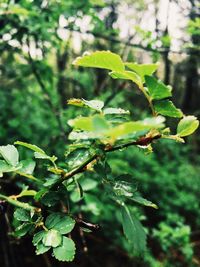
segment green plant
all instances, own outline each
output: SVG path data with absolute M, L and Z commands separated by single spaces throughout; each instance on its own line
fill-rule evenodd
M 36 248 L 36 254 L 43 254 L 52 248 L 54 257 L 61 261 L 72 261 L 75 254 L 75 244 L 70 234 L 76 225 L 83 231 L 87 232 L 96 229 L 98 225 L 83 221 L 81 213 L 92 212 L 98 216 L 101 204 L 90 191 L 97 189 L 101 192 L 105 192 L 108 199 L 113 200 L 113 206 L 120 207 L 123 230 L 135 253 L 140 253 L 145 250 L 146 240 L 146 234 L 140 222 L 131 207 L 133 202 L 152 207 L 157 208 L 155 204 L 141 196 L 137 191 L 137 187 L 131 175 L 126 173 L 116 177 L 112 172 L 112 166 L 108 165 L 107 155 L 115 151 L 124 150 L 131 146 L 143 147 L 144 152 L 152 152 L 152 143 L 160 139 L 169 139 L 184 143 L 183 137 L 190 135 L 198 128 L 199 122 L 195 116 L 185 116 L 169 99 L 172 95 L 172 88 L 152 76 L 158 66 L 157 64 L 142 64 L 123 62 L 119 56 L 109 51 L 98 51 L 93 53 L 87 53 L 74 61 L 74 65 L 85 67 L 108 69 L 111 77 L 115 79 L 131 80 L 144 96 L 151 110 L 151 116 L 133 122 L 129 111 L 121 108 L 104 107 L 104 102 L 99 100 L 69 99 L 67 104 L 79 107 L 86 110 L 87 116 L 79 116 L 67 122 L 73 128 L 68 137 L 71 143 L 67 147 L 65 154 L 65 162 L 59 161 L 56 156 L 50 156 L 42 149 L 35 145 L 19 141 L 15 142 L 15 145 L 0 146 L 0 154 L 2 158 L 0 162 L 0 174 L 5 180 L 8 173 L 12 173 L 17 179 L 21 176 L 27 179 L 27 185 L 22 187 L 20 194 L 8 196 L 0 193 L 0 199 L 4 200 L 15 207 L 13 224 L 15 228 L 14 235 L 20 237 L 29 234 L 33 235 L 33 244 Z M 20 160 L 16 146 L 21 146 L 33 151 L 35 159 L 47 161 L 42 165 L 43 171 L 35 171 L 36 163 L 33 159 Z M 171 117 L 181 119 L 178 124 L 176 133 L 172 134 L 169 127 L 165 127 L 165 117 Z

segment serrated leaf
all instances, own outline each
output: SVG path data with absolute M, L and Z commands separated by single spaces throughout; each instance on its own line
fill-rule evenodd
M 141 77 L 143 82 L 144 82 L 144 76 L 147 75 L 152 75 L 157 69 L 159 65 L 157 64 L 159 63 L 153 64 L 144 64 L 132 63 L 128 62 L 124 64 L 126 65 L 124 66 L 126 66 L 130 69 L 134 71 Z
M 14 147 L 16 146 L 11 145 L 8 145 L 4 146 L 0 146 L 0 154 L 5 160 L 8 164 L 15 167 L 19 162 L 19 154 L 16 148 Z
M 91 101 L 85 100 L 83 98 L 83 101 L 86 106 L 91 108 L 92 109 L 99 111 L 101 111 L 104 105 L 104 102 L 99 100 L 89 100 Z
M 44 195 L 42 196 L 40 200 L 42 203 L 43 204 L 47 206 L 47 207 L 51 207 L 56 205 L 59 202 L 60 198 L 59 194 L 57 192 L 51 191 L 47 191 L 49 192 L 44 193 Z
M 70 99 L 66 102 L 70 105 L 78 106 L 81 107 L 85 107 L 93 109 L 99 111 L 103 108 L 104 104 L 104 102 L 99 100 L 91 100 L 79 99 L 71 98 L 73 99 Z
M 71 232 L 75 225 L 75 221 L 70 216 L 59 213 L 52 213 L 52 214 L 48 216 L 46 220 L 45 225 L 48 229 L 52 229 L 52 228 L 59 231 L 62 234 L 66 234 Z
M 148 90 L 149 94 L 153 100 L 158 100 L 166 98 L 172 96 L 171 92 L 172 90 L 170 86 L 166 86 L 162 81 L 158 80 L 155 78 L 151 76 L 145 76 L 145 80 Z
M 164 127 L 163 121 L 164 123 L 164 118 L 162 117 L 157 117 L 155 118 L 146 118 L 145 120 L 141 121 L 130 122 L 126 122 L 110 129 L 106 132 L 107 135 L 111 137 L 116 139 L 117 138 L 126 135 L 131 134 L 142 131 L 147 131 L 153 129 L 158 129 Z
M 20 225 L 20 226 L 15 229 L 15 235 L 19 237 L 21 237 L 25 235 L 31 230 L 33 229 L 33 225 L 30 223 L 26 223 L 26 222 Z
M 43 245 L 43 242 L 42 244 L 41 242 L 37 244 L 36 249 L 36 255 L 38 255 L 43 254 L 49 250 L 50 250 L 51 247 L 47 247 Z
M 60 244 L 61 246 L 62 238 L 62 237 L 59 231 L 55 229 L 50 229 L 52 230 L 47 231 L 42 240 L 44 246 L 48 247 L 50 246 L 54 248 L 59 246 Z
M 27 222 L 31 220 L 30 212 L 24 209 L 20 208 L 19 208 L 15 210 L 14 214 L 14 218 L 19 221 L 22 221 Z
M 176 108 L 174 104 L 173 105 L 172 101 L 166 100 L 162 100 L 160 101 L 156 101 L 154 104 L 154 106 L 156 113 L 166 116 L 178 118 L 180 118 L 184 115 L 183 114 L 181 110 Z
M 0 160 L 0 173 L 3 173 L 1 174 L 8 172 L 12 172 L 17 170 L 21 168 L 21 165 L 20 164 L 16 166 L 15 167 L 10 165 L 4 160 Z
M 75 65 L 79 66 L 88 67 L 101 68 L 116 71 L 123 71 L 124 69 L 124 65 L 122 60 L 119 55 L 116 54 L 109 51 L 98 51 L 91 53 L 85 52 L 82 57 L 78 57 L 73 63 Z
M 37 152 L 34 152 L 34 157 L 38 159 L 50 159 L 51 157 L 46 154 L 41 153 Z
M 14 144 L 18 145 L 23 146 L 29 149 L 42 154 L 47 154 L 44 152 L 45 151 L 40 148 L 38 146 L 27 143 L 26 142 L 16 141 Z
M 44 231 L 40 231 L 35 234 L 34 234 L 32 242 L 35 247 L 41 240 L 42 242 L 42 240 L 46 233 L 46 231 L 42 230 Z
M 108 124 L 104 117 L 101 115 L 93 115 L 95 116 L 83 117 L 79 117 L 68 121 L 68 124 L 75 129 L 81 130 L 84 131 L 96 132 L 100 132 L 104 129 L 106 129 L 108 128 Z
M 122 224 L 124 233 L 126 237 L 130 242 L 133 246 L 134 251 L 137 253 L 139 253 L 144 252 L 144 251 L 146 247 L 146 234 L 140 222 L 135 216 L 128 208 L 125 204 L 122 208 Z
M 114 182 L 113 186 L 113 190 L 117 197 L 118 196 L 123 196 L 128 198 L 132 197 L 134 192 L 135 192 L 136 189 L 134 185 L 132 185 L 134 184 L 129 182 L 123 181 L 117 181 L 115 182 Z
M 35 168 L 36 163 L 31 159 L 25 159 L 27 160 L 23 160 L 19 162 L 23 165 L 22 166 L 20 169 L 20 172 L 27 173 L 25 174 L 30 174 L 30 176 L 33 172 Z
M 121 79 L 130 80 L 138 85 L 138 87 L 142 87 L 142 80 L 139 75 L 138 75 L 134 72 L 130 71 L 116 72 L 118 71 L 113 71 L 108 74 L 114 79 Z
M 106 131 L 109 127 L 109 125 L 103 116 L 95 115 L 92 119 L 92 128 L 95 133 L 101 133 Z
M 61 246 L 58 247 L 53 249 L 53 253 L 56 259 L 60 261 L 72 261 L 74 259 L 75 253 L 75 249 L 76 251 L 75 245 L 72 239 L 65 237 L 63 237 L 63 241 Z
M 157 209 L 158 209 L 158 206 L 150 201 L 138 195 L 133 195 L 131 198 L 132 200 L 142 205 L 150 207 Z
M 105 108 L 103 111 L 104 116 L 105 115 L 114 114 L 124 115 L 125 114 L 129 114 L 131 113 L 127 110 L 126 110 L 119 108 Z
M 181 137 L 187 136 L 192 134 L 197 129 L 199 125 L 199 122 L 195 116 L 185 116 L 178 124 L 177 130 L 177 134 Z

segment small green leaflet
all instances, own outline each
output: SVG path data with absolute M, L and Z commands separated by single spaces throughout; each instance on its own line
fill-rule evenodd
M 47 155 L 45 152 L 45 151 L 38 147 L 38 146 L 23 142 L 19 141 L 16 141 L 15 144 L 18 145 L 23 146 L 29 149 L 34 151 L 34 157 L 40 159 L 47 159 L 53 162 L 54 162 L 58 159 L 54 156 L 51 156 L 53 157 Z
M 147 131 L 153 129 L 160 128 L 164 127 L 163 121 L 164 123 L 164 118 L 160 116 L 159 116 L 155 118 L 146 118 L 145 120 L 141 121 L 126 122 L 108 130 L 106 133 L 109 136 L 115 139 L 124 135 L 132 134 L 136 132 L 145 131 Z
M 38 255 L 43 254 L 49 250 L 50 250 L 51 247 L 47 247 L 42 244 L 44 243 L 38 243 L 36 247 L 36 255 Z
M 19 154 L 16 148 L 15 147 L 15 146 L 9 144 L 9 145 L 4 146 L 0 146 L 0 154 L 5 160 L 8 164 L 15 167 L 19 162 Z
M 62 237 L 59 231 L 54 229 L 50 229 L 52 230 L 47 231 L 42 240 L 44 246 L 48 247 L 49 246 L 50 246 L 54 248 L 59 246 L 60 244 L 61 246 L 62 238 Z
M 75 249 L 76 251 L 75 245 L 72 239 L 71 239 L 67 237 L 63 237 L 63 240 L 62 245 L 53 249 L 53 253 L 56 259 L 58 259 L 60 261 L 72 261 L 74 259 L 75 253 Z
M 3 175 L 3 173 L 16 171 L 17 170 L 21 168 L 21 164 L 19 164 L 19 165 L 15 167 L 10 165 L 4 160 L 0 160 L 0 177 L 4 176 Z
M 172 102 L 173 101 L 167 100 L 162 100 L 160 101 L 156 101 L 154 104 L 154 106 L 156 113 L 166 116 L 178 118 L 180 118 L 184 115 L 183 114 L 181 110 L 176 108 Z
M 32 242 L 35 247 L 41 240 L 42 242 L 43 237 L 46 235 L 46 231 L 44 230 L 42 231 L 40 231 L 35 234 L 34 234 Z
M 68 124 L 75 129 L 77 129 L 85 131 L 101 132 L 101 131 L 106 129 L 108 128 L 108 124 L 104 117 L 101 115 L 93 115 L 95 116 L 83 117 L 79 117 L 68 121 Z
M 22 221 L 27 222 L 31 220 L 30 211 L 20 208 L 19 208 L 15 210 L 14 214 L 14 218 L 19 221 Z
M 195 116 L 185 116 L 178 124 L 177 130 L 177 134 L 181 137 L 187 136 L 191 134 L 198 128 L 199 124 L 199 122 Z
M 52 229 L 52 228 L 59 231 L 62 234 L 66 234 L 71 232 L 75 225 L 75 223 L 74 219 L 73 219 L 67 215 L 65 215 L 61 213 L 52 213 L 52 214 L 48 216 L 46 220 L 45 225 L 48 229 Z
M 34 168 L 35 170 L 36 163 L 31 159 L 28 159 L 24 160 L 20 161 L 20 162 L 22 165 L 21 169 L 20 167 L 20 172 L 22 172 L 26 174 L 31 174 L 29 175 L 33 174 Z
M 33 224 L 24 222 L 24 223 L 20 225 L 20 226 L 15 229 L 15 235 L 18 237 L 22 237 L 26 235 L 31 229 L 32 231 L 34 227 Z
M 101 68 L 110 70 L 115 71 L 124 71 L 124 65 L 122 60 L 119 55 L 116 54 L 109 51 L 95 51 L 97 52 L 90 53 L 88 52 L 84 53 L 82 57 L 78 57 L 73 63 L 75 65 L 79 66 L 88 67 Z
M 14 144 L 18 145 L 23 146 L 34 151 L 42 154 L 46 154 L 42 149 L 38 147 L 38 146 L 23 142 L 19 141 L 16 141 Z
M 158 100 L 163 99 L 169 97 L 173 96 L 172 95 L 171 93 L 172 89 L 170 86 L 167 86 L 162 82 L 153 77 L 149 76 L 145 76 L 145 80 L 148 90 L 149 94 L 153 100 Z
M 114 79 L 121 79 L 130 80 L 136 84 L 137 84 L 139 88 L 142 87 L 142 81 L 140 77 L 141 76 L 139 76 L 134 72 L 130 71 L 116 72 L 118 71 L 113 71 L 108 74 Z
M 131 63 L 127 62 L 126 64 L 125 62 L 125 66 L 126 66 L 130 69 L 134 71 L 141 77 L 143 82 L 144 82 L 144 76 L 147 75 L 152 75 L 157 69 L 159 65 L 158 63 L 154 64 L 145 64 Z
M 90 108 L 94 110 L 101 111 L 104 105 L 104 102 L 99 100 L 90 100 L 90 101 L 82 99 L 78 99 L 72 98 L 67 101 L 67 104 L 81 107 L 85 107 Z
M 126 237 L 130 242 L 133 246 L 134 251 L 137 253 L 139 253 L 144 252 L 144 251 L 146 248 L 146 234 L 140 222 L 135 216 L 128 208 L 125 204 L 122 208 L 121 213 L 122 211 L 122 224 L 124 233 Z
M 103 110 L 103 114 L 105 115 L 116 114 L 122 115 L 126 114 L 130 114 L 131 113 L 127 110 L 126 110 L 119 108 L 106 108 Z
M 137 194 L 136 194 L 132 196 L 131 199 L 136 202 L 142 205 L 150 207 L 157 209 L 158 209 L 158 206 L 150 201 L 144 198 Z

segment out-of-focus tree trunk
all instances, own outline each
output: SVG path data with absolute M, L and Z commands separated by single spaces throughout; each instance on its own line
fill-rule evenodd
M 198 70 L 198 62 L 200 54 L 196 49 L 195 53 L 191 48 L 189 57 L 187 63 L 186 81 L 185 84 L 185 93 L 182 106 L 183 110 L 186 112 L 192 111 L 199 107 L 199 99 L 200 95 L 198 92 L 199 83 Z M 198 1 L 192 0 L 190 0 L 191 6 L 190 17 L 189 15 L 190 20 L 194 20 L 199 17 L 200 8 L 198 6 Z M 200 44 L 200 36 L 195 34 L 192 34 L 191 39 L 193 45 L 195 46 L 199 46 Z

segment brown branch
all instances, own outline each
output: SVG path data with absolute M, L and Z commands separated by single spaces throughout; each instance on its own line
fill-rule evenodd
M 60 179 L 55 183 L 53 184 L 51 188 L 53 189 L 54 188 L 64 181 L 67 180 L 75 175 L 83 172 L 87 170 L 87 165 L 93 161 L 101 157 L 98 152 L 95 154 L 94 154 L 84 162 L 82 164 L 68 172 L 65 172 L 64 169 Z M 104 148 L 103 152 L 108 153 L 126 148 L 130 146 L 140 145 L 141 146 L 146 146 L 151 143 L 155 140 L 161 138 L 161 136 L 159 133 L 158 135 L 145 137 L 145 136 L 136 141 L 134 141 L 116 146 L 112 147 L 113 146 L 108 146 Z

